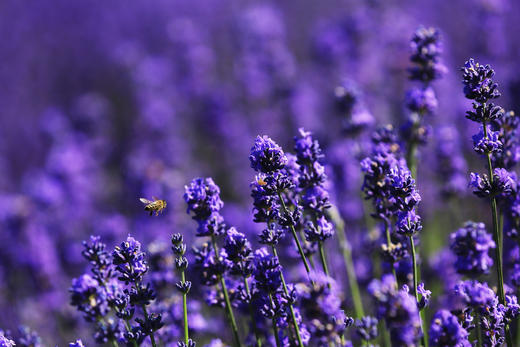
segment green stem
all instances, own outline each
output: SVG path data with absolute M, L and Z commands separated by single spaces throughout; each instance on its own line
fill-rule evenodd
M 221 274 L 218 274 L 218 279 L 221 285 L 224 297 L 227 314 L 232 328 L 232 332 L 234 337 L 235 346 L 239 347 L 243 346 L 241 344 L 237 326 L 234 314 L 232 308 L 226 284 L 224 279 Z M 219 262 L 219 251 L 215 236 L 216 235 L 211 235 L 212 242 L 215 253 L 215 257 L 217 262 Z
M 251 324 L 252 324 L 255 337 L 257 347 L 261 347 L 262 346 L 262 342 L 256 325 L 256 322 L 254 314 L 254 308 L 252 303 L 250 301 L 249 306 L 251 318 Z M 249 285 L 246 277 L 244 277 L 244 285 L 246 293 L 248 297 L 252 297 L 251 296 Z
M 296 243 L 301 259 L 303 263 L 308 276 L 310 276 L 310 268 L 305 255 L 298 237 L 295 229 L 293 225 L 290 225 L 290 229 L 293 237 Z M 278 192 L 278 196 L 282 206 L 284 214 L 285 213 L 289 213 L 283 198 L 281 192 Z M 312 279 L 311 282 L 313 283 Z
M 291 303 L 289 306 L 294 327 L 298 342 L 298 346 L 300 347 L 304 347 L 301 336 L 299 327 L 297 321 L 293 306 Z M 284 278 L 283 271 L 280 271 L 280 279 L 281 279 L 284 292 L 288 298 L 289 294 L 286 283 Z M 272 248 L 273 254 L 278 260 L 279 258 L 276 249 L 277 248 L 273 244 Z
M 415 247 L 413 237 L 411 234 L 409 237 L 411 253 L 412 258 L 413 276 L 413 292 L 416 299 L 417 304 L 419 304 L 419 294 L 417 290 L 418 286 L 418 276 L 417 263 Z M 428 333 L 425 325 L 424 312 L 425 311 L 421 310 L 419 312 L 421 323 L 421 328 L 423 335 L 423 345 L 426 347 L 429 345 Z
M 380 320 L 380 324 L 379 329 L 380 327 L 382 344 L 385 347 L 391 347 L 391 342 L 389 332 L 387 328 L 386 329 L 386 324 L 384 320 Z
M 353 301 L 355 318 L 360 318 L 364 316 L 364 311 L 360 292 L 351 252 L 345 233 L 345 224 L 335 206 L 330 209 L 330 216 L 337 229 L 336 235 L 337 235 L 345 266 L 348 278 L 349 285 Z
M 323 241 L 319 241 L 318 244 L 320 257 L 323 269 L 327 277 L 330 277 L 329 271 L 328 269 L 326 257 L 325 252 L 325 250 L 323 246 Z M 328 285 L 330 289 L 330 287 L 331 285 L 329 280 Z
M 187 300 L 187 293 L 183 293 L 183 309 L 184 329 L 184 340 L 186 345 L 188 346 L 189 340 L 189 330 L 188 321 Z M 183 269 L 181 272 L 181 280 L 184 284 L 186 278 L 185 277 L 185 272 Z

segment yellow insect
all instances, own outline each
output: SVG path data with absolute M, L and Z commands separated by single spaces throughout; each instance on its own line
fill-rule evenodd
M 166 207 L 168 203 L 164 200 L 159 199 L 155 197 L 153 197 L 153 201 L 144 198 L 140 198 L 140 200 L 144 205 L 145 203 L 145 211 L 150 211 L 150 216 L 152 216 L 154 212 L 157 217 Z

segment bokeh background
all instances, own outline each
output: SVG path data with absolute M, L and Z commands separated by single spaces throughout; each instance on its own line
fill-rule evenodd
M 463 116 L 469 104 L 463 97 L 459 67 L 470 57 L 493 65 L 503 95 L 499 103 L 507 109 L 519 110 L 520 76 L 520 2 L 503 0 L 401 1 L 386 0 L 314 1 L 177 0 L 43 1 L 0 0 L 0 313 L 0 328 L 15 330 L 21 322 L 37 330 L 49 344 L 61 344 L 80 336 L 88 339 L 81 318 L 68 304 L 70 280 L 82 272 L 86 265 L 81 256 L 81 241 L 96 233 L 112 247 L 131 234 L 149 246 L 168 241 L 170 233 L 183 232 L 190 243 L 195 229 L 182 201 L 183 186 L 196 176 L 212 176 L 222 188 L 226 220 L 252 236 L 258 227 L 252 224 L 249 185 L 254 175 L 248 163 L 248 152 L 257 134 L 268 134 L 290 152 L 298 127 L 313 131 L 326 151 L 336 203 L 347 221 L 361 219 L 359 158 L 351 151 L 343 129 L 344 120 L 333 95 L 338 85 L 347 85 L 355 91 L 357 105 L 376 119 L 377 125 L 402 123 L 405 117 L 404 97 L 411 84 L 408 78 L 410 37 L 420 24 L 440 28 L 448 73 L 434 85 L 440 105 L 435 115 L 425 121 L 435 130 L 428 146 L 421 150 L 418 182 L 423 198 L 420 211 L 426 223 L 421 248 L 433 264 L 449 234 L 466 219 L 488 217 L 487 207 L 461 190 L 448 199 L 441 193 L 444 182 L 437 177 L 442 168 L 436 150 L 441 134 L 471 160 L 471 135 L 476 131 Z M 168 200 L 167 214 L 150 219 L 137 198 L 157 196 Z M 462 168 L 481 167 L 482 163 L 469 161 Z M 358 269 L 362 282 L 365 269 L 359 260 Z M 355 260 L 364 256 L 355 249 Z M 338 270 L 339 282 L 346 276 Z M 354 241 L 361 237 L 352 231 Z

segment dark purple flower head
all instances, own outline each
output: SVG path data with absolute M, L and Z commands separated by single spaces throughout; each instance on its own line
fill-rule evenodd
M 232 227 L 227 230 L 225 239 L 224 248 L 227 254 L 227 258 L 231 263 L 230 268 L 232 273 L 248 277 L 252 271 L 252 258 L 253 258 L 251 245 L 244 234 L 239 232 L 233 227 Z
M 434 28 L 426 28 L 421 26 L 415 31 L 410 44 L 412 51 L 410 58 L 411 62 L 416 65 L 410 69 L 410 79 L 421 81 L 425 83 L 429 83 L 445 74 L 446 68 L 440 60 L 440 56 L 442 49 L 440 42 L 440 33 L 438 29 Z
M 262 244 L 273 246 L 273 245 L 277 245 L 283 237 L 284 235 L 284 230 L 280 228 L 277 228 L 275 224 L 271 223 L 272 224 L 269 224 L 267 228 L 263 229 L 259 236 L 259 243 Z
M 94 321 L 100 317 L 105 316 L 109 310 L 106 293 L 98 281 L 88 274 L 83 274 L 83 275 L 72 280 L 72 285 L 69 290 L 71 294 L 71 305 L 76 307 L 79 311 L 83 313 L 86 320 L 89 321 Z
M 326 216 L 322 216 L 317 219 L 316 223 L 309 221 L 307 222 L 304 230 L 307 241 L 312 242 L 321 242 L 326 240 L 333 236 L 334 232 L 334 228 L 332 224 L 324 217 Z
M 477 223 L 469 221 L 460 229 L 450 235 L 450 248 L 457 257 L 455 266 L 458 273 L 473 276 L 478 276 L 487 273 L 493 264 L 493 260 L 489 257 L 488 253 L 490 249 L 495 248 L 495 243 L 490 234 L 486 232 L 484 223 Z
M 480 103 L 484 103 L 491 99 L 497 98 L 501 95 L 498 90 L 498 86 L 492 79 L 494 72 L 489 65 L 482 65 L 475 61 L 474 59 L 470 58 L 461 69 L 463 73 L 463 77 L 464 91 L 466 98 L 474 100 Z
M 297 158 L 297 162 L 300 166 L 305 165 L 310 165 L 315 162 L 320 161 L 323 157 L 322 151 L 319 144 L 317 140 L 313 139 L 311 132 L 306 131 L 302 128 L 298 128 L 299 135 L 294 138 L 295 143 L 294 148 Z
M 506 169 L 500 168 L 495 168 L 493 172 L 493 183 L 486 174 L 482 175 L 482 176 L 476 173 L 470 173 L 470 186 L 474 188 L 473 193 L 479 197 L 484 198 L 494 197 L 505 198 L 511 195 L 516 189 L 516 180 L 515 182 L 516 175 L 507 171 Z
M 484 132 L 482 128 L 479 133 L 473 136 L 473 143 L 475 152 L 479 154 L 484 154 L 491 153 L 494 155 L 502 151 L 503 145 L 500 140 L 498 131 L 493 131 L 487 126 L 487 137 Z
M 468 339 L 469 334 L 462 326 L 459 322 L 457 317 L 452 314 L 448 311 L 443 309 L 439 311 L 434 315 L 429 332 L 430 342 L 431 347 L 457 346 L 462 347 L 470 347 L 471 345 Z
M 396 226 L 397 226 L 397 232 L 407 236 L 411 236 L 422 230 L 421 219 L 419 215 L 415 213 L 415 209 L 410 211 L 398 212 L 398 218 Z
M 388 153 L 392 153 L 399 157 L 402 146 L 399 139 L 399 135 L 391 124 L 380 127 L 373 133 L 371 139 L 373 146 L 372 152 L 375 154 Z
M 140 282 L 145 274 L 148 270 L 148 266 L 145 259 L 145 253 L 141 251 L 141 243 L 132 237 L 128 236 L 126 241 L 122 242 L 120 246 L 116 246 L 112 254 L 113 259 L 113 263 L 120 275 L 119 279 L 127 283 L 133 283 Z
M 455 287 L 455 293 L 459 296 L 464 300 L 466 304 L 474 308 L 482 311 L 486 311 L 488 307 L 493 307 L 498 305 L 498 299 L 496 295 L 490 287 L 485 283 L 481 283 L 477 281 L 465 281 L 463 282 L 459 282 Z
M 220 189 L 214 182 L 212 178 L 194 178 L 185 188 L 184 199 L 188 206 L 187 209 L 187 213 L 194 212 L 194 219 L 199 220 L 207 219 L 212 214 L 220 211 L 224 204 L 220 198 Z
M 490 102 L 486 104 L 481 104 L 473 103 L 472 108 L 473 106 L 473 111 L 466 111 L 466 118 L 479 123 L 487 123 L 498 120 L 504 115 L 504 111 L 502 107 L 496 105 Z
M 280 273 L 282 270 L 277 257 L 271 256 L 265 248 L 261 248 L 256 250 L 254 254 L 254 262 L 255 268 L 253 273 L 256 283 L 257 287 L 267 293 L 274 293 L 281 287 Z
M 355 321 L 355 329 L 356 333 L 361 339 L 365 341 L 369 341 L 375 339 L 378 335 L 378 331 L 377 327 L 378 321 L 375 317 L 367 316 Z
M 275 171 L 283 169 L 287 163 L 288 160 L 281 147 L 272 140 L 268 136 L 264 135 L 265 136 L 257 136 L 249 156 L 251 167 L 256 171 L 264 173 L 271 173 Z
M 302 200 L 301 200 L 303 207 L 314 212 L 319 215 L 322 214 L 325 209 L 330 208 L 331 204 L 330 204 L 328 191 L 320 185 L 316 185 L 308 188 L 302 196 Z
M 433 112 L 437 108 L 438 104 L 434 90 L 430 87 L 425 88 L 413 88 L 407 92 L 405 102 L 407 107 L 410 111 L 422 114 L 428 114 Z

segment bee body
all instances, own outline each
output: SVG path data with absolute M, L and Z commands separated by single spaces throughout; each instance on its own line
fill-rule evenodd
M 156 217 L 157 216 L 166 208 L 167 204 L 165 200 L 162 200 L 155 197 L 153 197 L 153 201 L 144 198 L 140 198 L 140 200 L 144 205 L 145 203 L 145 211 L 149 211 L 150 212 L 150 216 L 152 216 L 155 211 L 155 213 Z

